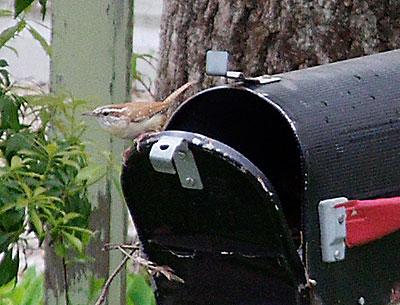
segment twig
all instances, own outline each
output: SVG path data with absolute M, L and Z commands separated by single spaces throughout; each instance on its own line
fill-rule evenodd
M 106 243 L 103 248 L 104 251 L 107 251 L 117 249 L 123 249 L 134 250 L 138 250 L 140 249 L 139 245 L 135 244 L 136 245 L 122 244 L 118 244 Z
M 113 280 L 121 270 L 124 266 L 127 261 L 129 260 L 130 256 L 124 256 L 123 260 L 120 263 L 115 269 L 111 275 L 108 278 L 104 286 L 100 295 L 95 304 L 95 305 L 99 305 L 103 304 L 106 298 L 108 291 L 109 288 Z M 132 251 L 131 255 L 135 252 L 133 251 Z
M 158 276 L 162 274 L 169 280 L 171 281 L 173 280 L 184 284 L 184 280 L 174 274 L 172 269 L 167 266 L 158 266 L 153 262 L 139 256 L 138 253 L 140 249 L 138 244 L 134 245 L 120 244 L 105 244 L 102 250 L 108 251 L 117 249 L 124 254 L 124 258 L 117 267 L 108 278 L 105 283 L 101 293 L 95 304 L 96 305 L 102 305 L 107 297 L 108 290 L 113 280 L 121 270 L 129 259 L 130 259 L 135 263 L 140 265 L 146 267 L 148 272 L 152 275 Z M 126 250 L 131 250 L 129 254 Z
M 145 62 L 155 70 L 157 69 L 155 65 L 150 61 L 152 60 L 150 60 L 145 57 L 141 57 L 140 59 L 141 59 Z M 155 59 L 153 56 L 150 58 Z
M 156 99 L 154 94 L 152 93 L 151 89 L 151 85 L 152 84 L 148 85 L 140 78 L 135 78 L 135 80 L 136 80 L 144 87 L 147 92 L 153 99 L 154 100 Z

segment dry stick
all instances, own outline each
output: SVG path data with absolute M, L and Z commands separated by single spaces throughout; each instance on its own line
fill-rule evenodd
M 129 260 L 130 256 L 124 256 L 123 260 L 120 263 L 115 269 L 111 275 L 108 278 L 104 286 L 100 295 L 95 304 L 95 305 L 99 305 L 103 304 L 106 298 L 108 291 L 109 287 L 114 279 L 123 267 L 128 260 Z M 134 252 L 133 250 L 131 254 Z
M 166 266 L 158 266 L 154 263 L 145 259 L 138 257 L 133 257 L 133 254 L 139 250 L 139 246 L 135 245 L 111 244 L 105 244 L 103 249 L 107 251 L 117 249 L 124 254 L 124 258 L 113 272 L 109 277 L 106 282 L 99 297 L 94 305 L 99 305 L 103 304 L 106 298 L 108 291 L 109 287 L 113 280 L 123 267 L 129 259 L 143 266 L 147 267 L 149 271 L 155 272 L 157 274 L 162 274 L 169 280 L 173 280 L 184 284 L 184 280 L 173 274 L 173 270 Z M 129 254 L 125 249 L 132 250 Z
M 136 245 L 122 244 L 118 244 L 106 243 L 104 246 L 104 250 L 105 250 L 109 251 L 107 250 L 121 249 L 119 248 L 126 249 L 138 250 L 140 249 L 139 245 L 135 244 Z

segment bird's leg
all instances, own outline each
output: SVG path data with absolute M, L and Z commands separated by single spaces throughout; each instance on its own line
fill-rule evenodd
M 150 133 L 142 133 L 134 139 L 134 141 L 133 145 L 135 145 L 136 151 L 139 152 L 140 152 L 140 147 L 141 141 Z M 122 155 L 123 157 L 124 165 L 133 152 L 133 147 L 131 146 L 124 150 L 124 151 Z
M 132 147 L 128 147 L 128 148 L 124 150 L 122 155 L 123 159 L 123 164 L 126 164 L 126 162 L 130 157 L 133 151 Z

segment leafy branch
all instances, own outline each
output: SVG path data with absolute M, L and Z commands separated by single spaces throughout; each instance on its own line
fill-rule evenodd
M 131 60 L 131 66 L 132 78 L 134 81 L 138 81 L 145 89 L 148 94 L 154 99 L 155 99 L 155 97 L 151 90 L 152 86 L 152 82 L 151 78 L 139 71 L 137 67 L 139 61 L 143 61 L 153 69 L 156 70 L 156 68 L 154 64 L 153 63 L 156 59 L 153 55 L 145 53 L 144 54 L 140 53 L 135 53 L 135 51 L 132 55 Z
M 10 49 L 18 56 L 17 50 L 7 44 L 16 37 L 23 31 L 26 29 L 32 36 L 42 47 L 48 56 L 51 56 L 51 48 L 49 44 L 46 40 L 33 26 L 26 18 L 26 13 L 35 1 L 33 0 L 15 0 L 14 5 L 14 14 L 11 10 L 5 9 L 0 9 L 0 18 L 14 18 L 17 22 L 15 24 L 3 30 L 0 34 L 0 49 L 4 47 Z M 42 18 L 44 19 L 46 12 L 47 0 L 38 0 L 38 2 L 41 6 Z
M 81 138 L 85 128 L 84 124 L 74 118 L 78 107 L 83 106 L 83 101 L 62 97 L 43 96 L 21 97 L 15 95 L 6 87 L 9 81 L 1 80 L 0 85 L 0 156 L 3 164 L 0 168 L 0 252 L 4 253 L 0 266 L 3 275 L 0 281 L 0 286 L 16 278 L 19 262 L 18 252 L 15 254 L 21 234 L 34 232 L 41 244 L 47 238 L 58 255 L 65 259 L 74 251 L 78 260 L 86 259 L 85 250 L 92 235 L 88 227 L 88 220 L 91 210 L 87 189 L 89 180 L 98 180 L 104 173 L 99 173 L 99 177 L 93 177 L 93 167 L 89 165 L 89 159 Z M 31 127 L 36 124 L 36 128 Z

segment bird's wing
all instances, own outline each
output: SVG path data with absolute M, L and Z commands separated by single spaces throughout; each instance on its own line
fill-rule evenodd
M 183 93 L 190 87 L 197 83 L 196 81 L 191 81 L 186 83 L 177 89 L 173 92 L 166 98 L 164 99 L 163 103 L 169 104 L 169 108 L 168 108 L 166 113 L 167 117 L 170 117 L 183 101 L 183 100 L 178 97 Z
M 130 108 L 135 110 L 130 112 L 130 118 L 131 122 L 139 122 L 152 116 L 158 113 L 162 113 L 167 111 L 171 108 L 177 108 L 172 104 L 176 103 L 176 98 L 191 86 L 197 82 L 188 82 L 180 87 L 172 93 L 162 102 L 147 101 L 141 102 L 132 102 L 128 103 Z M 121 104 L 121 107 L 124 107 L 128 104 Z
M 131 112 L 130 116 L 131 122 L 139 122 L 152 116 L 158 113 L 162 113 L 168 109 L 169 105 L 162 102 L 131 102 L 131 108 L 132 106 L 135 110 Z

